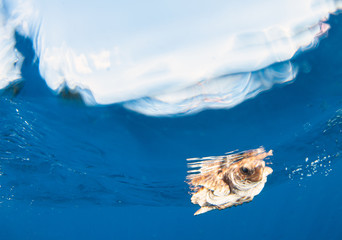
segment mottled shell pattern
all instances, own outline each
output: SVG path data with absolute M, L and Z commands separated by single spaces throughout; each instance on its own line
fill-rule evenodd
M 265 166 L 265 158 L 272 155 L 272 150 L 266 152 L 264 148 L 260 148 L 237 153 L 233 152 L 226 153 L 226 155 L 187 159 L 189 168 L 196 168 L 193 170 L 189 170 L 187 178 L 192 194 L 191 200 L 193 204 L 197 204 L 202 207 L 194 214 L 197 215 L 216 209 L 221 210 L 233 206 L 239 205 L 243 203 L 252 201 L 254 197 L 260 193 L 264 186 L 267 180 L 267 176 L 273 172 L 271 168 Z

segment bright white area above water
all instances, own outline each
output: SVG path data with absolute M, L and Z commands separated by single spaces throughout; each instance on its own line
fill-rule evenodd
M 102 0 L 95 1 L 25 0 L 0 0 L 0 89 L 20 78 L 20 64 L 22 57 L 15 49 L 14 31 L 32 39 L 39 62 L 40 73 L 52 90 L 57 92 L 66 86 L 81 94 L 87 104 L 103 104 L 122 103 L 128 108 L 149 115 L 187 114 L 207 108 L 229 108 L 260 92 L 271 88 L 273 84 L 288 82 L 296 76 L 296 68 L 289 62 L 295 54 L 316 46 L 320 36 L 328 30 L 329 26 L 323 22 L 342 6 L 342 1 L 324 0 L 276 0 L 244 1 L 222 0 L 206 1 L 202 0 L 192 1 L 168 0 L 124 1 Z

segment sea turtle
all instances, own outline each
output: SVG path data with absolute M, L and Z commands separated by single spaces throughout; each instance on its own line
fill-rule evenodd
M 272 150 L 266 152 L 264 148 L 260 148 L 237 153 L 233 152 L 226 153 L 226 155 L 200 158 L 194 158 L 188 159 L 188 167 L 198 169 L 188 171 L 189 175 L 187 177 L 188 183 L 192 191 L 192 195 L 191 200 L 193 204 L 198 204 L 202 207 L 193 215 L 201 214 L 216 209 L 221 210 L 233 206 L 239 205 L 243 203 L 252 201 L 254 197 L 260 193 L 264 186 L 267 180 L 267 176 L 274 171 L 269 167 L 265 166 L 265 158 L 272 155 Z

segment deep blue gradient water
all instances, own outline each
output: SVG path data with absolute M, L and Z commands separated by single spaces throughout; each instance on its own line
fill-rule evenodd
M 342 31 L 342 16 L 334 16 L 329 22 L 332 26 L 328 37 L 321 42 L 318 48 L 297 57 L 295 61 L 301 71 L 295 81 L 285 86 L 277 87 L 229 110 L 206 111 L 192 116 L 172 118 L 152 118 L 128 111 L 117 105 L 102 107 L 88 107 L 74 99 L 63 99 L 52 94 L 40 77 L 30 41 L 17 35 L 17 46 L 26 58 L 22 68 L 25 84 L 17 96 L 4 91 L 0 99 L 0 239 L 196 239 L 342 239 L 342 197 L 341 184 L 342 162 L 342 51 L 341 47 Z M 245 150 L 262 146 L 275 151 L 271 166 L 274 170 L 262 192 L 251 203 L 222 211 L 215 211 L 198 216 L 192 216 L 198 207 L 191 204 L 186 182 L 186 158 L 219 155 L 235 149 Z

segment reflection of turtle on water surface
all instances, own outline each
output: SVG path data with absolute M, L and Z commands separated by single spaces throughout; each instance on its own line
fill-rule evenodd
M 196 215 L 204 213 L 211 210 L 217 209 L 221 210 L 229 207 L 239 205 L 246 202 L 252 201 L 254 197 L 260 193 L 264 186 L 267 180 L 267 176 L 273 172 L 271 168 L 265 166 L 264 158 L 272 155 L 272 150 L 266 153 L 263 147 L 239 153 L 232 153 L 227 155 L 201 158 L 192 158 L 187 161 L 191 161 L 188 165 L 189 168 L 198 168 L 198 169 L 188 171 L 189 175 L 187 177 L 190 187 L 193 191 L 191 200 L 193 204 L 198 204 L 202 207 L 194 214 Z

